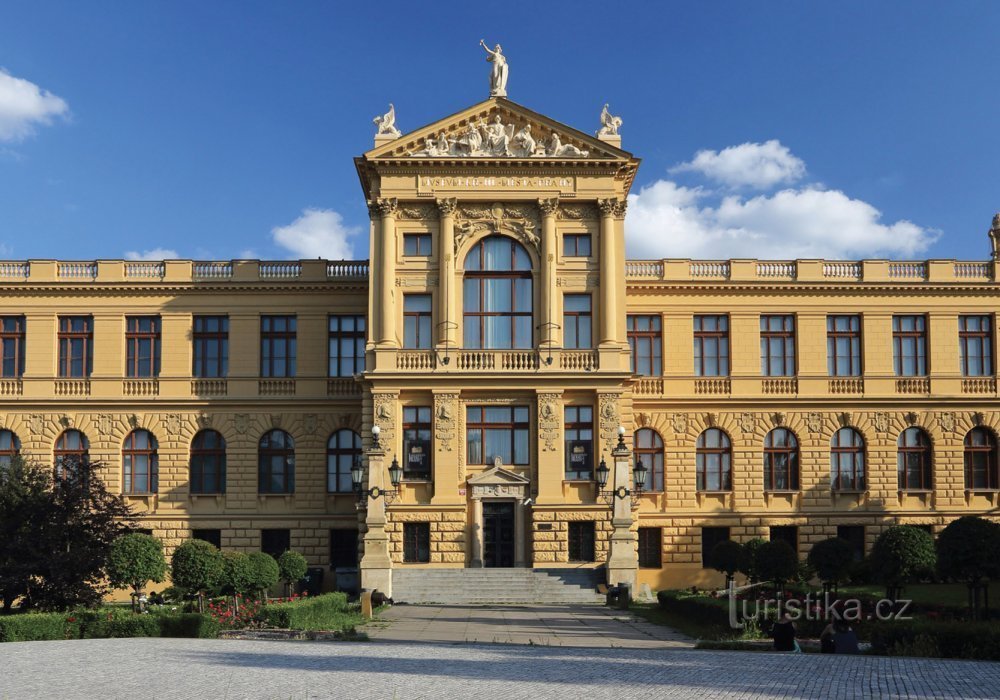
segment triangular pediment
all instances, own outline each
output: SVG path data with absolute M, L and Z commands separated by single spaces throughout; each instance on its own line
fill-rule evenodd
M 467 480 L 469 485 L 475 486 L 524 485 L 530 484 L 530 480 L 522 476 L 496 465 L 491 467 L 479 474 L 471 477 Z
M 392 141 L 381 144 L 363 155 L 368 161 L 411 159 L 451 161 L 458 159 L 481 160 L 497 159 L 577 161 L 581 160 L 626 161 L 632 160 L 631 154 L 595 137 L 544 116 L 504 98 L 494 97 L 433 123 L 404 134 Z

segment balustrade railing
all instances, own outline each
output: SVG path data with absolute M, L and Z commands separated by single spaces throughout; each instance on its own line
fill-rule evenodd
M 762 378 L 762 393 L 766 395 L 792 395 L 797 393 L 798 389 L 798 382 L 796 378 L 790 377 L 772 378 Z
M 926 279 L 927 275 L 927 265 L 923 262 L 890 262 L 888 265 L 889 279 Z
M 968 394 L 995 394 L 997 390 L 997 385 L 996 378 L 992 377 L 977 377 L 973 378 L 964 378 L 962 381 L 962 392 Z
M 0 262 L 0 278 L 7 279 L 28 279 L 30 276 L 30 263 L 26 262 Z
M 58 396 L 89 396 L 91 392 L 90 379 L 57 379 L 54 384 L 54 393 Z
M 763 261 L 756 264 L 756 273 L 758 277 L 768 278 L 795 279 L 797 268 L 795 261 Z
M 226 396 L 228 393 L 228 380 L 224 378 L 198 378 L 191 381 L 191 391 L 193 395 L 200 396 Z
M 986 262 L 956 262 L 954 265 L 954 274 L 957 279 L 972 279 L 985 281 L 991 279 L 991 264 Z
M 906 394 L 930 394 L 930 382 L 929 378 L 923 377 L 898 378 L 895 383 L 897 393 Z
M 435 351 L 431 350 L 420 350 L 416 351 L 402 351 L 397 354 L 396 359 L 396 368 L 400 370 L 409 371 L 420 371 L 433 370 L 436 365 Z
M 724 279 L 728 278 L 730 274 L 730 263 L 727 261 L 698 261 L 690 263 L 690 276 L 693 278 L 701 278 Z
M 862 278 L 862 265 L 858 262 L 849 262 L 836 261 L 832 262 L 825 262 L 823 265 L 823 274 L 825 278 L 859 280 Z
M 351 397 L 360 395 L 362 390 L 361 385 L 351 377 L 338 377 L 327 379 L 327 396 L 347 396 Z
M 695 394 L 718 395 L 731 394 L 731 380 L 728 378 L 697 378 L 694 383 L 694 388 Z
M 193 277 L 198 280 L 231 279 L 233 272 L 232 262 L 209 261 L 193 262 Z
M 597 351 L 591 350 L 582 351 L 570 350 L 563 350 L 560 354 L 559 363 L 560 369 L 571 371 L 593 371 L 598 369 L 599 357 Z
M 648 261 L 635 260 L 626 262 L 626 278 L 662 278 L 664 270 L 664 266 L 662 261 Z
M 21 396 L 23 393 L 23 383 L 21 379 L 4 379 L 0 381 L 0 396 Z
M 860 377 L 837 377 L 828 380 L 828 391 L 832 394 L 864 394 L 864 379 Z
M 328 261 L 326 273 L 328 278 L 333 279 L 348 278 L 352 279 L 357 278 L 367 278 L 369 274 L 369 264 L 368 260 L 358 261 L 340 260 L 342 261 Z
M 271 261 L 261 261 L 259 264 L 259 275 L 261 279 L 295 279 L 300 277 L 301 273 L 301 265 L 299 262 Z
M 652 377 L 644 377 L 637 380 L 633 385 L 633 394 L 641 396 L 662 396 L 664 392 L 664 382 L 662 378 Z
M 60 262 L 57 266 L 57 276 L 61 279 L 82 279 L 93 280 L 97 275 L 97 266 L 96 262 Z
M 535 350 L 526 351 L 461 350 L 457 354 L 457 369 L 471 371 L 530 371 L 539 369 L 539 357 Z
M 125 262 L 125 275 L 126 279 L 162 279 L 165 274 L 165 262 Z
M 153 378 L 146 378 L 144 379 L 128 379 L 124 380 L 122 390 L 125 397 L 146 397 L 159 395 L 159 383 L 157 379 Z
M 296 379 L 262 379 L 258 381 L 258 394 L 262 396 L 291 396 L 296 394 Z

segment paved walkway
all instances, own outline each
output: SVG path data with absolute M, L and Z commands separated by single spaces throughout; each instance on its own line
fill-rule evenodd
M 694 651 L 683 649 L 602 649 L 489 645 L 448 645 L 392 643 L 343 643 L 160 639 L 153 638 L 15 643 L 0 644 L 0 699 L 29 700 L 36 698 L 123 700 L 185 700 L 255 698 L 281 700 L 335 698 L 339 700 L 484 699 L 578 700 L 582 697 L 612 697 L 617 700 L 650 699 L 866 698 L 871 697 L 996 698 L 1000 692 L 1000 663 L 790 654 Z
M 631 648 L 693 648 L 693 640 L 668 628 L 652 624 L 625 611 L 614 611 L 602 606 L 533 605 L 529 606 L 457 606 L 397 605 L 382 613 L 379 620 L 364 628 L 370 637 L 377 641 L 454 643 L 492 643 L 574 647 Z

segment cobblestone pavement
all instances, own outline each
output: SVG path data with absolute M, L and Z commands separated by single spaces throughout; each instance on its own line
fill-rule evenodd
M 694 641 L 668 628 L 652 624 L 623 611 L 615 611 L 602 606 L 533 605 L 529 606 L 458 606 L 398 605 L 382 613 L 380 619 L 364 628 L 371 638 L 378 641 L 529 644 L 533 645 L 616 648 L 691 648 Z
M 878 697 L 995 698 L 1000 694 L 1000 663 L 937 660 L 658 649 L 608 649 L 498 645 L 457 645 L 389 643 L 342 643 L 159 639 L 100 640 L 14 643 L 0 644 L 0 699 L 11 700 L 38 698 L 174 700 L 256 698 L 286 700 L 313 698 L 364 699 L 465 698 L 555 700 L 580 700 L 585 692 L 622 700 L 637 698 L 740 698 L 847 698 Z

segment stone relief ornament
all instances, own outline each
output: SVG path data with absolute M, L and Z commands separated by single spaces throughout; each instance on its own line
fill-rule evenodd
M 716 427 L 718 424 L 718 414 L 714 412 L 709 412 L 705 414 L 705 422 L 708 427 Z
M 556 131 L 551 131 L 544 143 L 544 155 L 551 157 L 581 157 L 585 158 L 589 156 L 589 151 L 580 149 L 570 144 L 562 144 L 561 138 Z
M 985 425 L 985 415 L 981 412 L 976 412 L 972 414 L 972 423 L 978 427 Z
M 437 212 L 434 205 L 426 204 L 408 204 L 400 207 L 398 214 L 398 219 L 409 220 L 420 220 L 424 221 L 437 219 Z
M 1000 260 L 1000 212 L 994 215 L 991 228 L 988 233 L 990 239 L 992 252 L 992 260 Z
M 435 411 L 435 435 L 439 448 L 446 451 L 452 451 L 452 446 L 456 431 L 455 416 L 455 403 L 458 398 L 458 394 L 449 393 L 434 395 Z
M 384 446 L 390 446 L 394 444 L 394 429 L 395 425 L 394 414 L 394 409 L 397 398 L 395 394 L 383 394 L 373 394 L 373 412 L 375 424 L 379 426 L 381 430 L 380 441 Z
M 741 414 L 739 420 L 739 424 L 743 433 L 753 433 L 756 427 L 756 420 L 754 414 L 747 412 Z
M 944 431 L 949 432 L 954 432 L 956 424 L 955 414 L 951 412 L 943 412 L 939 414 L 938 419 L 939 424 Z
M 376 136 L 384 136 L 399 137 L 401 133 L 395 125 L 395 114 L 394 105 L 390 102 L 388 113 L 374 117 L 373 122 L 377 127 Z
M 211 414 L 202 413 L 197 416 L 196 421 L 199 429 L 206 429 L 212 427 L 213 421 Z
M 560 207 L 558 214 L 558 218 L 564 220 L 592 220 L 597 219 L 597 214 L 596 210 L 592 205 L 580 204 L 568 204 Z
M 63 415 L 59 420 L 60 425 L 65 429 L 73 429 L 75 426 L 75 419 L 72 417 L 67 415 Z
M 141 422 L 140 417 L 136 414 L 131 414 L 127 417 L 127 421 L 131 428 L 136 429 L 141 428 Z
M 773 425 L 776 427 L 779 427 L 785 424 L 786 416 L 783 412 L 777 412 L 771 415 Z
M 808 414 L 806 422 L 809 431 L 815 434 L 821 434 L 824 422 L 822 413 L 817 412 L 812 412 Z
M 43 435 L 44 427 L 44 416 L 40 414 L 31 414 L 28 420 L 29 429 L 32 435 L 37 436 Z
M 169 435 L 174 436 L 178 435 L 180 431 L 181 421 L 179 414 L 169 414 L 165 417 L 164 424 Z
M 884 412 L 875 412 L 873 419 L 873 423 L 877 431 L 883 433 L 888 431 L 889 427 L 889 416 Z
M 612 394 L 602 394 L 600 397 L 600 406 L 599 410 L 600 420 L 600 433 L 605 438 L 606 452 L 612 452 L 617 444 L 618 431 L 618 427 L 621 423 L 619 408 L 619 403 L 620 395 L 616 393 Z
M 672 415 L 671 426 L 675 434 L 681 435 L 687 433 L 688 427 L 688 420 L 686 414 L 676 413 Z
M 489 207 L 482 206 L 476 207 L 468 206 L 459 208 L 454 239 L 456 255 L 465 240 L 481 232 L 496 233 L 503 231 L 510 234 L 524 244 L 537 250 L 539 246 L 539 237 L 535 232 L 537 226 L 532 213 L 520 208 L 497 203 Z
M 249 414 L 242 413 L 240 414 L 235 414 L 233 418 L 234 429 L 240 434 L 245 434 L 248 432 L 250 425 L 250 418 Z
M 103 436 L 107 436 L 110 435 L 113 429 L 113 419 L 111 415 L 107 414 L 100 414 L 97 419 L 97 426 L 99 434 Z
M 538 394 L 538 429 L 543 451 L 554 451 L 558 448 L 559 436 L 559 417 L 558 404 L 561 395 L 553 393 Z
M 843 412 L 838 415 L 838 420 L 842 428 L 843 427 L 850 427 L 852 424 L 852 414 L 849 412 Z
M 636 415 L 635 422 L 640 427 L 645 427 L 649 425 L 650 417 L 647 413 L 641 412 Z
M 457 208 L 457 198 L 442 198 L 436 200 L 436 204 L 439 210 L 442 215 L 450 215 L 454 214 Z
M 316 433 L 318 426 L 318 416 L 313 413 L 303 415 L 302 423 L 304 432 L 309 435 L 313 435 Z
M 621 126 L 623 121 L 620 117 L 614 116 L 609 112 L 609 104 L 606 103 L 601 111 L 600 119 L 602 126 L 596 133 L 597 137 L 606 136 L 619 136 L 618 130 Z
M 904 419 L 908 425 L 913 426 L 918 422 L 919 418 L 919 414 L 915 412 L 911 411 L 904 414 Z
M 503 55 L 501 46 L 498 42 L 492 51 L 486 44 L 481 38 L 480 44 L 487 53 L 487 61 L 492 63 L 492 67 L 490 77 L 490 97 L 507 97 L 506 87 L 508 78 L 508 68 L 506 56 Z

